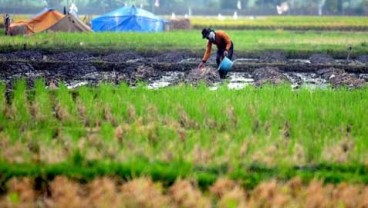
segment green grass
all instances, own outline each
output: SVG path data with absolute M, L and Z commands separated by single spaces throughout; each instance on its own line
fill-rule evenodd
M 268 29 L 303 30 L 331 30 L 364 31 L 368 31 L 368 24 L 364 16 L 266 16 L 240 17 L 235 21 L 232 16 L 225 16 L 225 20 L 220 20 L 215 16 L 202 17 L 200 16 L 194 16 L 190 18 L 192 25 L 195 29 L 200 29 L 204 27 L 212 27 L 230 30 Z M 27 20 L 31 17 L 28 15 L 16 15 L 12 17 L 15 22 Z M 3 19 L 0 19 L 0 27 L 3 27 Z
M 0 51 L 4 52 L 15 50 L 22 50 L 26 43 L 27 49 L 59 51 L 66 50 L 77 50 L 90 51 L 98 53 L 110 53 L 116 51 L 133 51 L 151 54 L 168 51 L 187 51 L 202 55 L 206 45 L 206 41 L 201 38 L 200 30 L 194 30 L 190 31 L 178 31 L 158 33 L 42 33 L 27 37 L 20 36 L 14 37 L 1 37 L 0 47 Z M 329 53 L 337 56 L 346 57 L 348 47 L 353 46 L 353 55 L 368 54 L 368 37 L 366 32 L 315 32 L 311 31 L 303 32 L 298 32 L 279 30 L 272 31 L 262 30 L 241 31 L 233 30 L 228 31 L 234 43 L 235 47 L 235 53 L 239 55 L 256 54 L 271 50 L 283 51 L 290 56 L 300 56 L 304 54 L 321 53 Z
M 368 134 L 366 107 L 368 100 L 368 89 L 349 90 L 345 89 L 312 91 L 305 89 L 294 91 L 288 86 L 265 86 L 261 88 L 248 87 L 242 90 L 230 90 L 223 86 L 213 92 L 203 85 L 194 87 L 184 85 L 156 90 L 149 90 L 143 85 L 131 89 L 125 83 L 118 86 L 106 84 L 96 88 L 82 87 L 74 91 L 69 91 L 62 85 L 58 90 L 46 90 L 42 80 L 36 82 L 36 88 L 30 91 L 25 88 L 25 83 L 21 80 L 16 85 L 8 103 L 4 101 L 4 85 L 0 85 L 0 108 L 4 114 L 0 116 L 2 127 L 1 131 L 0 168 L 3 176 L 35 174 L 59 174 L 72 175 L 84 179 L 98 175 L 115 174 L 125 177 L 134 177 L 140 175 L 149 175 L 158 180 L 169 182 L 180 176 L 197 178 L 204 186 L 214 181 L 216 177 L 226 176 L 240 180 L 251 187 L 263 179 L 273 178 L 288 179 L 298 175 L 307 181 L 315 177 L 335 182 L 346 181 L 367 183 L 366 170 L 368 144 L 365 139 Z M 11 168 L 6 168 L 12 164 L 18 164 Z
M 194 28 L 199 29 L 205 27 L 212 27 L 226 29 L 250 30 L 257 29 L 264 29 L 268 30 L 273 29 L 298 30 L 336 30 L 357 31 L 361 30 L 366 31 L 368 30 L 368 24 L 365 17 L 334 16 L 333 16 L 256 16 L 252 17 L 241 17 L 236 20 L 231 17 L 226 17 L 225 20 L 220 20 L 216 17 L 193 17 L 190 19 L 192 24 Z

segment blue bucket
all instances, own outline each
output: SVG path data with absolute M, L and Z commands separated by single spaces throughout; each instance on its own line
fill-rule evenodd
M 224 58 L 221 62 L 218 68 L 218 70 L 227 71 L 231 70 L 231 69 L 233 65 L 233 63 L 229 58 L 225 57 Z

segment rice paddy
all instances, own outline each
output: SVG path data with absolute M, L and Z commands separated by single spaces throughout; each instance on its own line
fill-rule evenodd
M 198 179 L 200 185 L 206 187 L 214 182 L 216 178 L 224 176 L 241 181 L 245 186 L 254 187 L 262 180 L 271 178 L 288 179 L 298 176 L 307 181 L 315 177 L 333 182 L 346 181 L 366 183 L 367 146 L 365 140 L 368 130 L 365 124 L 367 119 L 364 113 L 368 94 L 366 88 L 351 91 L 346 89 L 330 90 L 313 90 L 303 89 L 294 91 L 288 86 L 265 86 L 261 88 L 250 87 L 236 91 L 221 86 L 217 91 L 212 91 L 205 86 L 193 87 L 186 85 L 155 90 L 150 90 L 143 84 L 133 88 L 123 84 L 118 86 L 104 84 L 96 88 L 84 87 L 71 91 L 62 85 L 57 89 L 47 89 L 42 80 L 36 81 L 34 90 L 27 90 L 25 81 L 19 80 L 10 95 L 6 97 L 5 86 L 1 85 L 1 135 L 2 146 L 0 153 L 2 172 L 9 177 L 13 175 L 31 176 L 48 175 L 68 175 L 87 180 L 96 176 L 112 173 L 128 178 L 146 174 L 166 183 L 172 183 L 179 176 Z
M 68 51 L 73 50 L 105 53 L 109 53 L 119 51 L 132 51 L 152 54 L 164 51 L 176 50 L 192 52 L 198 54 L 202 54 L 207 41 L 202 40 L 199 30 L 191 31 L 178 31 L 159 33 L 139 34 L 141 33 L 80 33 L 76 34 L 70 33 L 44 33 L 26 37 L 19 36 L 15 37 L 11 37 L 3 36 L 0 45 L 1 52 L 20 50 L 25 50 Z M 293 57 L 303 57 L 316 53 L 327 53 L 337 57 L 346 56 L 349 47 L 351 46 L 353 50 L 353 55 L 358 55 L 367 54 L 368 48 L 368 39 L 365 32 L 325 32 L 323 33 L 310 31 L 302 32 L 285 31 L 281 30 L 271 31 L 256 30 L 252 31 L 237 31 L 227 31 L 235 44 L 236 55 L 251 55 L 255 56 L 270 50 L 282 51 Z
M 347 87 L 305 88 L 294 89 L 288 84 L 254 86 L 250 85 L 238 90 L 228 89 L 226 80 L 214 90 L 205 84 L 179 83 L 173 86 L 153 89 L 143 82 L 135 82 L 133 86 L 123 82 L 114 83 L 102 82 L 95 86 L 87 85 L 71 89 L 60 79 L 58 85 L 49 84 L 50 73 L 43 68 L 45 78 L 29 79 L 20 78 L 13 83 L 0 83 L 0 207 L 65 206 L 83 207 L 92 205 L 98 207 L 274 207 L 367 207 L 368 160 L 367 123 L 368 88 L 363 84 L 355 90 Z M 200 58 L 207 42 L 201 39 L 200 28 L 210 26 L 216 29 L 226 29 L 235 43 L 236 56 L 243 58 L 256 57 L 270 51 L 281 51 L 289 58 L 306 58 L 315 53 L 328 54 L 350 66 L 352 62 L 345 61 L 347 56 L 357 57 L 368 54 L 366 22 L 357 17 L 260 17 L 253 19 L 227 20 L 227 24 L 208 18 L 197 17 L 191 19 L 195 30 L 155 33 L 42 33 L 31 36 L 1 37 L 0 50 L 9 60 L 3 59 L 5 70 L 13 69 L 13 62 L 30 68 L 37 61 L 60 67 L 64 60 L 55 61 L 51 58 L 74 56 L 67 51 L 87 52 L 94 55 L 80 57 L 93 57 L 97 64 L 111 66 L 120 57 L 118 52 L 132 52 L 145 58 L 164 52 L 181 51 Z M 37 59 L 13 59 L 11 51 L 37 52 Z M 76 57 L 68 66 L 87 64 Z M 366 62 L 353 62 L 363 69 Z M 115 53 L 111 58 L 105 55 Z

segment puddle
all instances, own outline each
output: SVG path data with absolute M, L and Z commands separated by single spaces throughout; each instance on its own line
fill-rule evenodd
M 163 76 L 160 79 L 152 81 L 152 82 L 148 84 L 148 88 L 151 89 L 156 89 L 169 86 L 180 81 L 184 76 L 186 74 L 183 72 L 164 72 Z
M 68 89 L 72 89 L 80 87 L 85 85 L 96 86 L 100 84 L 105 82 L 110 83 L 119 83 L 124 81 L 124 75 L 113 71 L 111 72 L 95 72 L 86 74 L 80 77 L 79 79 L 67 80 L 64 81 Z M 291 87 L 295 89 L 299 88 L 322 89 L 327 88 L 329 84 L 327 80 L 323 79 L 314 73 L 292 73 L 283 73 L 291 82 Z M 250 73 L 242 72 L 229 72 L 227 79 L 216 82 L 209 88 L 212 90 L 216 90 L 219 86 L 225 82 L 228 88 L 231 89 L 238 90 L 243 89 L 248 86 L 252 86 L 254 84 L 254 80 Z M 149 89 L 158 89 L 166 87 L 172 86 L 181 82 L 185 79 L 185 72 L 168 71 L 163 73 L 159 78 L 146 80 L 148 90 Z M 42 73 L 32 73 L 30 72 L 25 75 L 31 78 L 40 78 L 45 75 Z M 368 80 L 368 74 L 362 74 L 358 77 Z M 19 74 L 16 74 L 11 77 L 16 78 L 20 78 L 23 76 Z
M 294 89 L 300 88 L 319 89 L 323 89 L 327 88 L 330 84 L 324 79 L 323 79 L 314 73 L 284 73 L 291 81 L 291 87 Z M 219 82 L 216 82 L 208 89 L 213 90 L 217 90 L 218 86 L 226 82 L 227 88 L 237 90 L 243 89 L 248 86 L 252 86 L 254 84 L 254 80 L 250 73 L 236 72 L 229 72 L 228 78 Z M 159 79 L 151 81 L 147 84 L 149 89 L 157 89 L 165 87 L 171 86 L 183 80 L 185 73 L 183 72 L 165 72 L 165 74 Z

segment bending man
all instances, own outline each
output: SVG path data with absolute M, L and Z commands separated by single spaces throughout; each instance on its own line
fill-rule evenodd
M 227 34 L 223 31 L 215 31 L 209 28 L 206 28 L 202 30 L 202 38 L 205 39 L 205 37 L 208 41 L 206 50 L 201 62 L 199 65 L 199 69 L 200 68 L 204 67 L 205 64 L 209 58 L 211 53 L 212 48 L 212 44 L 216 44 L 218 51 L 217 49 L 216 62 L 218 67 L 225 56 L 232 60 L 233 52 L 233 43 L 230 38 L 228 34 Z M 225 71 L 219 70 L 219 74 L 222 79 L 226 78 L 227 71 Z

